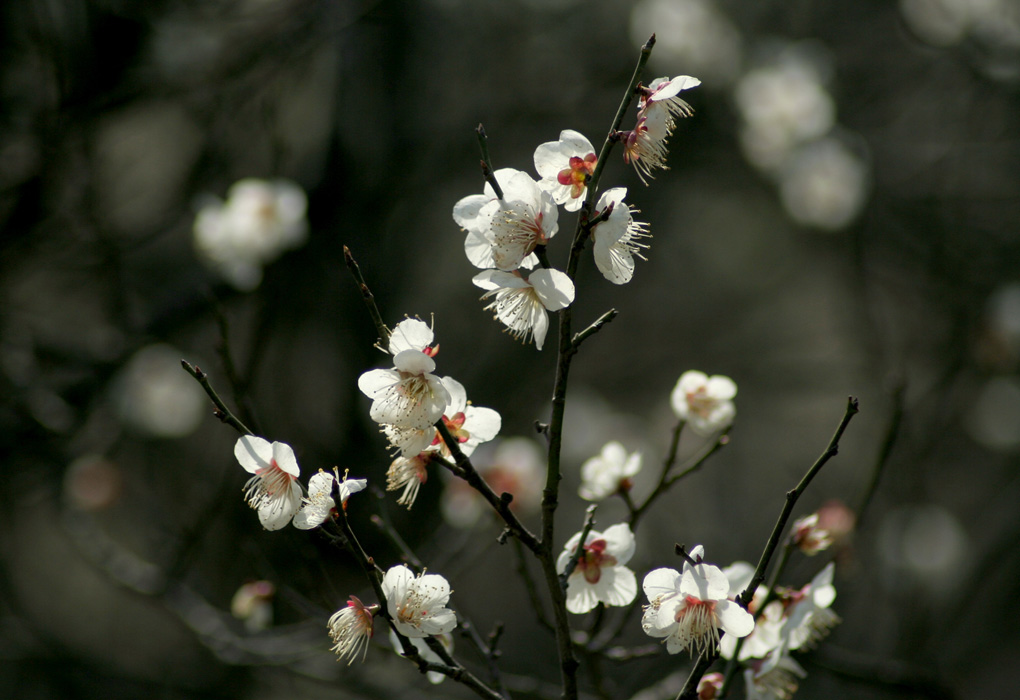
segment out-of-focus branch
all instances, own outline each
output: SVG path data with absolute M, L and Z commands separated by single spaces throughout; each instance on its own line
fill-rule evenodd
M 346 265 L 354 278 L 378 333 L 381 346 L 385 348 L 388 344 L 391 331 L 384 322 L 377 306 L 373 295 L 365 281 L 358 265 L 347 245 L 343 247 Z

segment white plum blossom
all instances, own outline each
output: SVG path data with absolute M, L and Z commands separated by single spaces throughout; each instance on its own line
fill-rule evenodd
M 244 291 L 250 291 L 258 286 L 262 278 L 262 267 L 277 258 L 282 251 L 302 245 L 307 236 L 308 225 L 306 220 L 307 198 L 302 189 L 294 183 L 284 180 L 269 181 L 251 178 L 237 181 L 230 189 L 224 203 L 217 199 L 199 209 L 194 224 L 194 241 L 197 252 L 209 264 L 216 269 L 235 287 Z
M 501 415 L 491 408 L 473 406 L 467 399 L 466 391 L 463 385 L 451 377 L 444 377 L 442 380 L 451 397 L 442 417 L 443 422 L 451 435 L 457 441 L 460 451 L 466 456 L 470 456 L 479 444 L 490 441 L 498 434 L 501 427 Z M 445 456 L 450 457 L 450 451 L 436 431 L 433 445 Z
M 617 493 L 629 491 L 632 477 L 640 471 L 642 464 L 642 456 L 640 452 L 628 454 L 622 444 L 616 441 L 612 441 L 604 445 L 599 455 L 588 459 L 581 467 L 581 484 L 579 490 L 580 497 L 590 501 L 601 501 Z
M 544 143 L 538 146 L 534 154 L 535 169 L 542 178 L 537 185 L 550 194 L 555 202 L 563 205 L 566 211 L 577 211 L 583 203 L 588 181 L 595 169 L 597 162 L 597 156 L 593 147 L 589 140 L 576 130 L 562 130 L 558 141 Z
M 826 529 L 819 525 L 819 513 L 815 512 L 794 521 L 791 527 L 791 539 L 793 543 L 800 551 L 809 556 L 813 556 L 829 548 L 833 542 L 832 534 Z
M 246 471 L 253 474 L 244 487 L 245 500 L 258 514 L 261 523 L 266 530 L 279 530 L 288 524 L 302 503 L 301 487 L 297 480 L 301 472 L 291 446 L 281 442 L 270 443 L 262 438 L 250 435 L 239 438 L 235 444 L 234 453 L 237 460 Z
M 488 291 L 481 298 L 496 297 L 485 309 L 494 311 L 494 317 L 504 324 L 513 338 L 526 340 L 533 338 L 537 349 L 541 350 L 549 325 L 547 310 L 554 311 L 570 306 L 574 298 L 574 284 L 565 273 L 552 269 L 541 269 L 532 273 L 526 280 L 518 273 L 512 273 L 495 270 L 486 270 L 474 276 L 472 280 L 475 285 Z
M 708 376 L 701 371 L 691 370 L 681 375 L 671 395 L 671 405 L 676 416 L 687 423 L 696 434 L 706 437 L 729 427 L 735 418 L 736 410 L 732 400 L 737 392 L 736 384 L 728 377 L 720 375 Z
M 718 648 L 720 632 L 739 637 L 747 636 L 754 628 L 754 617 L 729 598 L 730 584 L 726 576 L 718 567 L 701 562 L 702 549 L 699 544 L 689 554 L 696 565 L 685 562 L 682 573 L 668 568 L 657 569 L 647 574 L 643 582 L 643 590 L 649 601 L 642 619 L 642 629 L 648 635 L 657 638 L 664 638 L 668 653 L 673 654 L 689 649 L 692 656 Z
M 399 633 L 410 638 L 420 638 L 448 633 L 457 625 L 454 612 L 446 607 L 451 591 L 445 578 L 436 574 L 423 574 L 415 576 L 406 565 L 398 565 L 389 569 L 382 580 L 382 587 L 391 620 Z
M 837 595 L 833 583 L 834 565 L 831 561 L 814 578 L 808 585 L 799 590 L 784 594 L 783 598 L 787 606 L 787 619 L 785 633 L 788 648 L 792 650 L 813 648 L 837 624 L 841 621 L 838 615 L 829 608 Z
M 321 470 L 309 479 L 308 494 L 303 500 L 303 504 L 293 520 L 293 524 L 296 528 L 306 530 L 316 528 L 325 521 L 336 506 L 336 502 L 332 496 L 335 483 L 340 497 L 341 507 L 346 508 L 346 502 L 350 495 L 364 489 L 367 483 L 366 479 L 348 479 L 345 474 L 344 479 L 340 478 L 335 468 L 333 474 Z
M 635 540 L 628 523 L 621 523 L 609 527 L 604 532 L 590 531 L 583 546 L 583 551 L 575 568 L 567 579 L 566 608 L 570 613 L 581 614 L 594 609 L 600 602 L 608 606 L 625 606 L 632 602 L 637 594 L 637 584 L 635 574 L 625 566 L 635 552 Z M 582 533 L 578 532 L 568 540 L 557 560 L 557 571 L 562 574 L 577 549 Z
M 743 640 L 738 659 L 743 661 L 749 658 L 763 658 L 781 645 L 785 619 L 783 602 L 777 599 L 770 602 L 756 620 L 754 630 Z M 754 568 L 749 562 L 738 561 L 722 570 L 730 584 L 730 590 L 734 597 L 740 595 L 750 584 L 753 578 Z M 747 609 L 754 616 L 768 594 L 768 587 L 759 584 Z M 722 658 L 731 659 L 736 648 L 737 639 L 730 634 L 720 640 L 719 651 Z
M 418 319 L 407 319 L 395 327 L 390 337 L 389 349 L 393 356 L 394 367 L 388 370 L 382 369 L 369 370 L 359 377 L 359 389 L 374 401 L 370 410 L 370 417 L 378 423 L 390 425 L 397 429 L 424 429 L 434 424 L 441 416 L 450 399 L 449 394 L 439 377 L 431 373 L 435 370 L 434 356 L 438 350 L 431 345 L 433 334 L 428 325 Z
M 558 210 L 550 194 L 541 189 L 531 176 L 520 170 L 506 168 L 495 171 L 494 176 L 502 191 L 503 199 L 497 198 L 490 184 L 486 183 L 484 194 L 464 197 L 455 204 L 452 217 L 468 233 L 465 243 L 465 251 L 470 262 L 483 269 L 492 267 L 509 271 L 522 266 L 533 267 L 536 260 L 531 256 L 536 246 L 546 244 L 558 231 Z
M 682 75 L 671 79 L 667 77 L 657 78 L 650 83 L 640 97 L 638 108 L 640 113 L 647 113 L 660 110 L 666 111 L 672 118 L 693 116 L 693 110 L 690 105 L 679 96 L 680 92 L 701 85 L 701 80 L 690 76 Z
M 337 654 L 339 662 L 346 658 L 349 666 L 360 653 L 363 661 L 373 634 L 373 616 L 379 605 L 365 606 L 356 596 L 350 596 L 347 605 L 339 610 L 330 617 L 327 624 L 328 630 L 334 645 L 331 649 Z
M 276 591 L 276 587 L 272 582 L 264 580 L 257 580 L 245 583 L 236 591 L 231 601 L 231 612 L 234 617 L 243 621 L 246 629 L 252 633 L 267 629 L 272 625 L 273 617 L 273 611 L 272 600 Z
M 638 105 L 637 122 L 633 130 L 622 135 L 625 162 L 633 164 L 642 182 L 647 185 L 654 169 L 668 169 L 666 162 L 668 151 L 666 143 L 676 126 L 675 118 L 691 116 L 694 110 L 677 93 L 700 85 L 700 80 L 689 76 L 679 76 L 672 79 L 660 78 L 653 81 L 643 92 Z
M 606 279 L 615 284 L 624 284 L 631 280 L 634 270 L 634 256 L 645 259 L 641 251 L 647 249 L 649 245 L 641 240 L 651 237 L 648 231 L 648 223 L 634 221 L 632 214 L 635 210 L 623 202 L 627 192 L 627 188 L 617 187 L 605 191 L 601 196 L 596 207 L 597 212 L 604 212 L 610 205 L 612 209 L 607 220 L 598 223 L 592 230 L 594 256 L 597 267 Z

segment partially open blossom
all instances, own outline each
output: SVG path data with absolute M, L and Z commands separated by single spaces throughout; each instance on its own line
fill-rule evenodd
M 245 500 L 258 514 L 263 527 L 268 530 L 277 530 L 287 526 L 303 501 L 301 487 L 297 480 L 300 470 L 292 449 L 289 445 L 279 442 L 270 443 L 262 438 L 254 436 L 243 436 L 235 442 L 234 454 L 241 466 L 252 475 L 244 487 Z
M 794 521 L 791 530 L 792 541 L 805 555 L 812 556 L 829 548 L 832 542 L 829 532 L 819 526 L 819 513 L 813 513 Z
M 832 583 L 835 565 L 830 561 L 814 578 L 808 585 L 799 590 L 784 592 L 782 598 L 787 607 L 787 619 L 785 633 L 788 648 L 792 651 L 803 648 L 812 648 L 842 619 L 829 608 L 837 595 Z
M 392 425 L 399 429 L 424 429 L 432 425 L 441 417 L 450 397 L 440 378 L 431 373 L 435 370 L 434 356 L 439 349 L 431 345 L 433 338 L 432 329 L 418 319 L 407 319 L 395 327 L 390 337 L 389 348 L 393 356 L 394 367 L 388 370 L 378 369 L 367 371 L 360 376 L 358 383 L 360 390 L 374 400 L 369 415 L 378 423 Z
M 273 615 L 272 600 L 276 591 L 275 585 L 271 581 L 259 580 L 243 584 L 235 593 L 231 601 L 231 612 L 234 617 L 244 622 L 246 629 L 250 632 L 257 632 L 268 628 L 272 623 Z
M 533 338 L 537 349 L 541 350 L 548 328 L 547 310 L 555 311 L 568 307 L 574 298 L 574 285 L 566 274 L 554 269 L 541 269 L 534 272 L 525 280 L 520 274 L 493 270 L 486 270 L 476 275 L 472 280 L 475 285 L 488 291 L 483 295 L 482 300 L 495 296 L 495 300 L 486 306 L 486 310 L 493 310 L 495 318 L 501 321 L 515 339 L 527 340 Z
M 730 426 L 735 418 L 736 411 L 732 400 L 736 394 L 737 388 L 734 382 L 728 377 L 720 375 L 708 376 L 699 371 L 692 370 L 684 373 L 680 378 L 671 395 L 671 403 L 674 413 L 680 420 L 684 420 L 696 434 L 707 437 Z
M 468 232 L 465 242 L 465 251 L 470 262 L 480 268 L 496 268 L 509 271 L 522 266 L 532 267 L 531 255 L 536 246 L 546 244 L 557 232 L 558 209 L 550 194 L 541 189 L 531 176 L 524 172 L 505 167 L 495 172 L 494 176 L 502 191 L 503 199 L 497 198 L 491 186 L 487 182 L 484 194 L 468 196 L 458 201 L 453 210 L 453 219 Z
M 625 606 L 632 602 L 638 593 L 635 574 L 625 565 L 633 555 L 635 548 L 634 537 L 627 522 L 608 527 L 604 532 L 590 531 L 583 546 L 583 551 L 575 568 L 567 579 L 566 608 L 571 613 L 582 614 L 595 608 L 600 602 L 608 606 Z M 562 574 L 580 544 L 581 531 L 568 540 L 557 560 L 557 571 Z
M 595 151 L 589 140 L 577 131 L 571 130 L 562 130 L 558 141 L 544 143 L 538 146 L 534 154 L 535 167 L 542 179 L 538 184 L 542 189 L 550 193 L 557 204 L 563 204 L 566 211 L 577 211 L 583 202 L 588 180 L 594 172 L 598 160 Z
M 337 654 L 339 662 L 346 658 L 349 666 L 360 654 L 363 661 L 373 632 L 373 616 L 379 605 L 365 606 L 356 596 L 350 596 L 346 607 L 342 608 L 332 615 L 327 624 L 329 633 L 334 643 L 332 650 Z
M 366 479 L 349 479 L 345 477 L 341 479 L 335 467 L 333 474 L 321 470 L 309 479 L 308 494 L 303 500 L 303 504 L 293 520 L 293 524 L 296 528 L 306 530 L 315 528 L 322 524 L 329 516 L 336 506 L 333 496 L 334 483 L 335 483 L 342 507 L 346 508 L 346 502 L 350 495 L 364 489 L 367 483 Z
M 716 700 L 724 682 L 724 674 L 719 672 L 705 673 L 699 682 L 697 689 L 697 700 Z
M 396 630 L 408 638 L 421 638 L 450 632 L 456 625 L 456 618 L 453 611 L 445 607 L 449 599 L 451 591 L 448 583 L 444 577 L 436 574 L 424 574 L 415 576 L 407 566 L 400 565 L 389 568 L 382 582 L 382 587 L 387 603 L 387 608 Z
M 579 495 L 586 500 L 601 501 L 617 493 L 629 491 L 631 484 L 631 478 L 641 470 L 642 457 L 639 451 L 628 454 L 622 444 L 614 440 L 604 445 L 600 454 L 587 460 L 581 467 L 581 476 L 582 482 L 579 489 Z
M 245 291 L 253 289 L 261 282 L 263 266 L 277 258 L 283 250 L 299 246 L 306 239 L 308 226 L 305 216 L 307 205 L 305 193 L 294 183 L 284 180 L 267 181 L 250 178 L 238 181 L 230 189 L 225 202 L 215 200 L 201 208 L 194 223 L 194 238 L 196 250 L 205 261 L 215 268 L 234 286 Z
M 754 620 L 751 614 L 729 599 L 730 587 L 728 579 L 718 567 L 701 562 L 702 548 L 698 545 L 690 554 L 696 565 L 685 562 L 682 573 L 668 568 L 657 569 L 647 574 L 643 582 L 643 589 L 649 601 L 642 618 L 642 630 L 651 637 L 665 638 L 668 653 L 673 654 L 689 649 L 692 656 L 716 649 L 719 643 L 720 631 L 738 637 L 748 636 L 754 628 Z
M 597 267 L 606 279 L 615 284 L 623 284 L 630 281 L 634 272 L 634 256 L 645 259 L 641 251 L 647 249 L 649 245 L 641 239 L 650 238 L 647 223 L 635 221 L 632 215 L 633 209 L 623 201 L 628 189 L 621 187 L 606 190 L 601 196 L 596 207 L 597 212 L 602 212 L 612 205 L 612 210 L 607 220 L 600 222 L 592 230 L 594 256 Z

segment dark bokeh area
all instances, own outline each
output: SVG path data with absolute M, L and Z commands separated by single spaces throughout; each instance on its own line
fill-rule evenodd
M 889 2 L 462 0 L 358 2 L 315 0 L 184 1 L 40 0 L 0 6 L 0 498 L 0 698 L 470 698 L 452 681 L 433 688 L 377 634 L 366 665 L 336 664 L 324 622 L 352 594 L 371 595 L 352 560 L 315 533 L 263 531 L 240 495 L 246 475 L 231 454 L 236 433 L 213 417 L 206 397 L 178 363 L 195 362 L 258 434 L 293 445 L 305 475 L 336 465 L 383 488 L 389 459 L 355 380 L 383 363 L 372 322 L 344 264 L 343 245 L 354 254 L 388 324 L 409 315 L 434 320 L 441 371 L 464 383 L 474 403 L 501 411 L 504 436 L 535 436 L 534 421 L 547 419 L 556 351 L 513 342 L 485 310 L 450 210 L 461 197 L 482 191 L 475 126 L 485 123 L 494 165 L 532 171 L 533 148 L 570 127 L 601 143 L 647 35 L 659 38 L 645 77 L 695 75 L 704 84 L 685 94 L 696 111 L 673 135 L 668 169 L 645 187 L 616 151 L 602 184 L 624 186 L 655 237 L 631 284 L 612 286 L 586 257 L 578 274 L 574 321 L 581 328 L 612 307 L 620 315 L 585 344 L 572 366 L 558 535 L 564 541 L 581 526 L 578 467 L 612 438 L 646 456 L 634 493 L 647 493 L 670 444 L 669 391 L 685 369 L 728 375 L 738 384 L 737 419 L 726 448 L 667 495 L 637 531 L 636 573 L 678 564 L 672 543 L 704 544 L 711 562 L 756 561 L 785 496 L 825 447 L 852 393 L 862 406 L 832 460 L 798 504 L 798 516 L 834 498 L 858 509 L 883 467 L 852 544 L 837 558 L 835 609 L 844 621 L 805 663 L 800 698 L 1013 698 L 1019 688 L 1020 530 L 1020 6 L 1010 0 L 905 0 Z M 484 633 L 503 620 L 502 665 L 516 698 L 556 696 L 555 640 L 535 625 L 511 548 L 495 544 L 501 528 L 486 518 L 467 530 L 445 522 L 439 506 L 445 481 L 436 475 L 408 513 L 393 497 L 356 496 L 348 512 L 365 546 L 386 567 L 401 556 L 369 518 L 383 514 L 454 591 L 451 605 Z M 241 292 L 195 251 L 192 223 L 204 204 L 247 177 L 291 179 L 308 193 L 308 239 L 265 266 L 257 288 Z M 673 697 L 688 660 L 662 653 L 605 669 L 611 697 Z M 230 614 L 235 591 L 255 579 L 273 582 L 272 625 L 254 632 Z M 562 212 L 549 257 L 562 268 L 575 218 Z M 789 569 L 790 584 L 807 583 L 821 564 L 801 557 Z M 625 517 L 623 503 L 609 500 L 596 517 L 603 528 Z M 484 673 L 478 654 L 458 636 L 458 657 Z M 635 617 L 622 643 L 647 645 Z M 702 448 L 685 437 L 682 459 Z

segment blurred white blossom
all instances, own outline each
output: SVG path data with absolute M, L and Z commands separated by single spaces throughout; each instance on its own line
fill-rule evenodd
M 501 440 L 493 447 L 480 449 L 473 457 L 473 463 L 480 474 L 490 485 L 496 494 L 509 493 L 514 497 L 509 507 L 519 514 L 537 509 L 544 484 L 545 456 L 538 444 L 529 438 L 515 437 Z M 475 524 L 483 512 L 490 507 L 475 490 L 462 479 L 454 478 L 447 483 L 441 502 L 443 517 L 454 526 L 465 528 Z
M 652 33 L 656 33 L 656 45 L 651 57 L 652 65 L 673 67 L 680 66 L 705 78 L 706 82 L 713 85 L 727 85 L 735 79 L 742 61 L 742 41 L 739 31 L 713 0 L 640 0 L 631 11 L 631 39 L 635 46 L 642 46 Z
M 181 369 L 181 353 L 167 345 L 157 344 L 145 347 L 133 355 L 122 372 L 118 385 L 117 402 L 121 419 L 139 431 L 161 438 L 176 438 L 188 435 L 196 429 L 205 414 L 207 399 L 200 386 Z
M 579 491 L 581 498 L 592 501 L 601 501 L 617 493 L 629 491 L 631 487 L 631 478 L 640 471 L 642 464 L 642 454 L 638 452 L 628 454 L 622 444 L 612 440 L 603 446 L 600 454 L 587 460 L 581 467 L 581 483 Z
M 838 230 L 852 222 L 863 209 L 869 189 L 869 174 L 867 166 L 860 157 L 835 138 L 826 138 L 801 147 L 787 160 L 780 174 L 780 191 L 783 204 L 790 216 L 799 223 L 827 230 Z
M 735 418 L 736 410 L 732 400 L 737 392 L 736 384 L 728 377 L 721 375 L 708 376 L 702 372 L 695 370 L 689 370 L 680 377 L 671 395 L 671 405 L 677 418 L 686 422 L 694 433 L 707 437 L 730 426 Z
M 741 130 L 741 142 L 745 155 L 752 164 L 764 170 L 772 170 L 781 166 L 794 147 L 803 142 L 824 136 L 835 124 L 836 109 L 834 101 L 825 88 L 818 68 L 803 51 L 798 51 L 795 47 L 784 51 L 774 61 L 746 73 L 735 86 L 734 97 L 744 124 Z
M 306 219 L 307 199 L 303 190 L 294 183 L 284 180 L 269 181 L 249 178 L 237 182 L 229 189 L 226 201 L 213 201 L 200 208 L 194 223 L 194 238 L 196 249 L 201 257 L 235 287 L 245 292 L 254 289 L 261 283 L 263 266 L 273 261 L 286 250 L 298 247 L 306 241 L 308 226 Z
M 243 621 L 247 630 L 251 633 L 266 629 L 272 625 L 273 619 L 272 601 L 276 591 L 274 584 L 270 581 L 258 580 L 243 584 L 235 593 L 231 602 L 231 612 L 234 617 Z

